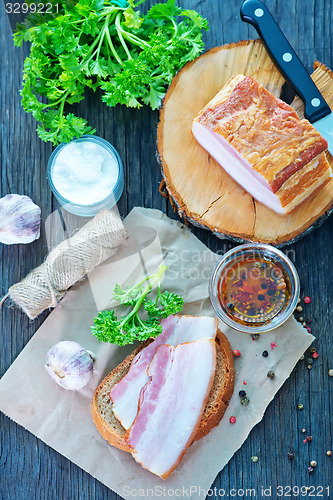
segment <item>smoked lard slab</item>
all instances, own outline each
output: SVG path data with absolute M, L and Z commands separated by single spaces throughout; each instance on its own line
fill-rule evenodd
M 195 139 L 192 133 L 192 122 L 204 107 L 234 75 L 241 74 L 252 77 L 262 84 L 270 93 L 279 99 L 284 82 L 283 78 L 272 62 L 261 41 L 253 40 L 213 48 L 184 67 L 174 78 L 165 97 L 160 113 L 160 121 L 158 127 L 158 149 L 163 178 L 161 190 L 170 200 L 171 204 L 181 217 L 197 226 L 211 230 L 216 236 L 237 241 L 255 241 L 281 245 L 295 241 L 308 231 L 322 223 L 332 210 L 333 204 L 333 179 L 331 179 L 315 193 L 287 215 L 277 213 L 262 203 L 257 201 L 234 180 Z M 333 72 L 322 64 L 316 62 L 312 78 L 331 107 L 333 107 Z M 302 119 L 303 105 L 298 97 L 291 105 Z M 333 158 L 329 153 L 325 153 L 330 166 L 333 167 Z
M 281 100 L 276 98 L 252 77 L 240 74 L 233 77 L 201 111 L 192 123 L 192 132 L 197 141 L 211 154 L 233 179 L 237 182 L 258 201 L 280 214 L 285 214 L 291 211 L 319 188 L 329 181 L 332 176 L 331 168 L 326 159 L 324 152 L 327 148 L 327 142 L 307 120 L 300 120 L 293 108 Z

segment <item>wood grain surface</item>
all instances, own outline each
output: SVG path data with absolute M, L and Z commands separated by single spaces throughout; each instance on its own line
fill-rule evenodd
M 320 356 L 314 363 L 312 370 L 308 370 L 305 361 L 300 361 L 268 409 L 262 422 L 255 427 L 245 443 L 219 475 L 211 488 L 218 488 L 209 498 L 221 498 L 218 489 L 256 489 L 256 498 L 262 498 L 261 487 L 272 487 L 272 499 L 279 498 L 276 486 L 330 486 L 333 495 L 333 458 L 325 454 L 333 448 L 333 378 L 328 377 L 328 369 L 333 367 L 333 324 L 332 311 L 333 220 L 332 216 L 321 227 L 286 249 L 298 269 L 302 285 L 302 295 L 309 295 L 313 300 L 302 313 L 305 318 L 312 318 L 311 327 Z M 1 293 L 5 294 L 9 286 L 23 278 L 29 270 L 41 263 L 50 246 L 56 243 L 59 234 L 63 232 L 61 219 L 56 216 L 49 217 L 59 206 L 50 193 L 46 177 L 46 165 L 53 148 L 37 139 L 34 119 L 23 112 L 19 95 L 24 57 L 28 54 L 28 45 L 21 49 L 12 46 L 12 30 L 17 18 L 8 16 L 1 1 L 0 12 L 1 155 L 0 196 L 16 193 L 29 195 L 42 209 L 41 239 L 29 245 L 0 246 Z M 67 500 L 116 499 L 120 497 L 21 427 L 0 413 L 0 500 Z M 118 206 L 123 217 L 136 205 L 158 208 L 176 219 L 168 202 L 157 190 L 162 177 L 156 158 L 156 131 L 159 113 L 146 108 L 132 111 L 122 106 L 112 110 L 101 103 L 99 94 L 88 93 L 86 99 L 75 108 L 96 127 L 98 135 L 111 142 L 117 149 L 124 163 L 126 188 Z M 267 0 L 266 4 L 310 72 L 315 58 L 333 68 L 333 0 Z M 241 0 L 182 0 L 182 7 L 195 9 L 207 17 L 211 29 L 205 34 L 206 48 L 256 37 L 254 29 L 241 22 L 239 15 Z M 0 377 L 4 374 L 45 318 L 46 312 L 32 323 L 22 312 L 5 305 L 0 312 Z M 219 240 L 207 231 L 190 228 L 211 250 L 221 252 L 233 246 L 229 241 Z M 76 218 L 65 216 L 65 223 L 68 233 L 81 222 Z M 316 460 L 319 464 L 311 475 L 307 470 L 310 460 Z M 303 426 L 314 439 L 304 445 Z M 294 461 L 287 460 L 287 452 L 295 452 Z M 12 398 L 20 399 L 20 386 Z M 255 464 L 250 460 L 253 454 L 260 458 Z M 304 411 L 297 411 L 298 402 L 304 405 Z M 240 491 L 233 498 L 245 498 Z M 322 498 L 329 498 L 325 489 Z

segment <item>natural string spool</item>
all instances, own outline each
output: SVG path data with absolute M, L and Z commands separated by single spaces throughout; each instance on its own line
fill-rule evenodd
M 43 310 L 56 306 L 61 298 L 72 285 L 81 280 L 96 266 L 114 254 L 123 240 L 127 237 L 127 233 L 119 216 L 110 210 L 104 209 L 90 221 L 81 228 L 75 235 L 56 246 L 48 255 L 43 264 L 33 270 L 20 282 L 12 286 L 0 302 L 0 308 L 7 298 L 11 298 L 31 319 L 36 318 Z

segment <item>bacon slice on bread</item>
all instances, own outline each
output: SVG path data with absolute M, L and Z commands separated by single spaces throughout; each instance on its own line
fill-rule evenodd
M 210 343 L 209 351 L 214 353 L 210 365 L 206 363 L 202 380 L 197 380 L 200 375 L 200 349 L 191 350 L 186 348 L 183 352 L 183 365 L 179 364 L 180 375 L 176 380 L 187 382 L 183 392 L 191 395 L 191 385 L 188 380 L 195 378 L 198 384 L 207 384 L 208 391 L 202 390 L 202 403 L 199 409 L 197 408 L 191 432 L 183 440 L 183 445 L 179 454 L 173 454 L 169 461 L 169 467 L 163 471 L 157 468 L 154 472 L 165 477 L 172 471 L 190 444 L 208 434 L 211 429 L 218 425 L 223 416 L 234 389 L 234 372 L 232 351 L 227 338 L 217 327 L 215 320 L 185 316 L 173 316 L 165 320 L 162 334 L 166 331 L 164 340 L 169 339 L 170 343 L 157 342 L 158 337 L 147 341 L 142 344 L 117 367 L 105 377 L 97 388 L 93 397 L 91 409 L 93 421 L 101 435 L 111 444 L 124 451 L 131 452 L 145 467 L 150 465 L 140 460 L 138 451 L 139 433 L 130 437 L 131 429 L 126 430 L 114 413 L 114 405 L 110 397 L 110 393 L 116 385 L 130 373 L 130 367 L 135 359 L 142 359 L 138 355 L 142 352 L 146 373 L 145 383 L 140 390 L 143 399 L 144 389 L 148 387 L 150 381 L 154 378 L 160 381 L 163 376 L 163 369 L 159 372 L 158 368 L 160 356 L 165 353 L 169 363 L 174 351 L 180 346 L 184 346 L 199 342 Z M 195 365 L 196 374 L 186 378 L 186 374 L 181 373 L 188 363 L 189 370 L 192 365 L 189 358 L 190 352 L 194 353 L 192 358 Z M 139 401 L 143 404 L 144 399 L 135 400 L 136 410 L 136 419 L 132 425 L 132 432 L 135 425 L 138 430 Z M 178 425 L 170 419 L 165 425 L 166 433 L 171 425 Z M 153 434 L 156 430 L 154 419 L 149 425 Z M 181 324 L 184 328 L 184 342 L 181 342 Z M 157 349 L 149 347 L 156 341 Z M 202 363 L 210 356 L 202 356 Z M 210 321 L 213 321 L 214 329 L 213 334 Z M 187 362 L 184 357 L 186 351 L 188 353 Z M 151 353 L 147 357 L 144 349 Z M 184 407 L 184 412 L 188 411 L 188 406 Z M 177 423 L 182 424 L 183 418 Z M 147 364 L 148 357 L 152 359 Z M 212 373 L 208 377 L 209 369 Z M 185 325 L 189 327 L 187 331 Z
M 136 461 L 151 472 L 165 479 L 171 474 L 191 444 L 199 425 L 213 383 L 216 360 L 215 343 L 213 339 L 205 338 L 191 342 L 180 344 L 175 347 L 163 344 L 159 346 L 147 370 L 150 379 L 141 391 L 137 415 L 132 425 L 126 433 L 126 440 Z

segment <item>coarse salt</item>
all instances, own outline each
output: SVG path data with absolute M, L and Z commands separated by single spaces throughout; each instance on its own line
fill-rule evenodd
M 52 178 L 55 188 L 62 197 L 75 204 L 82 205 L 90 205 L 101 201 L 108 197 L 113 191 L 118 181 L 119 173 L 117 159 L 105 148 L 95 142 L 89 141 L 72 142 L 62 148 L 57 156 L 53 167 Z

